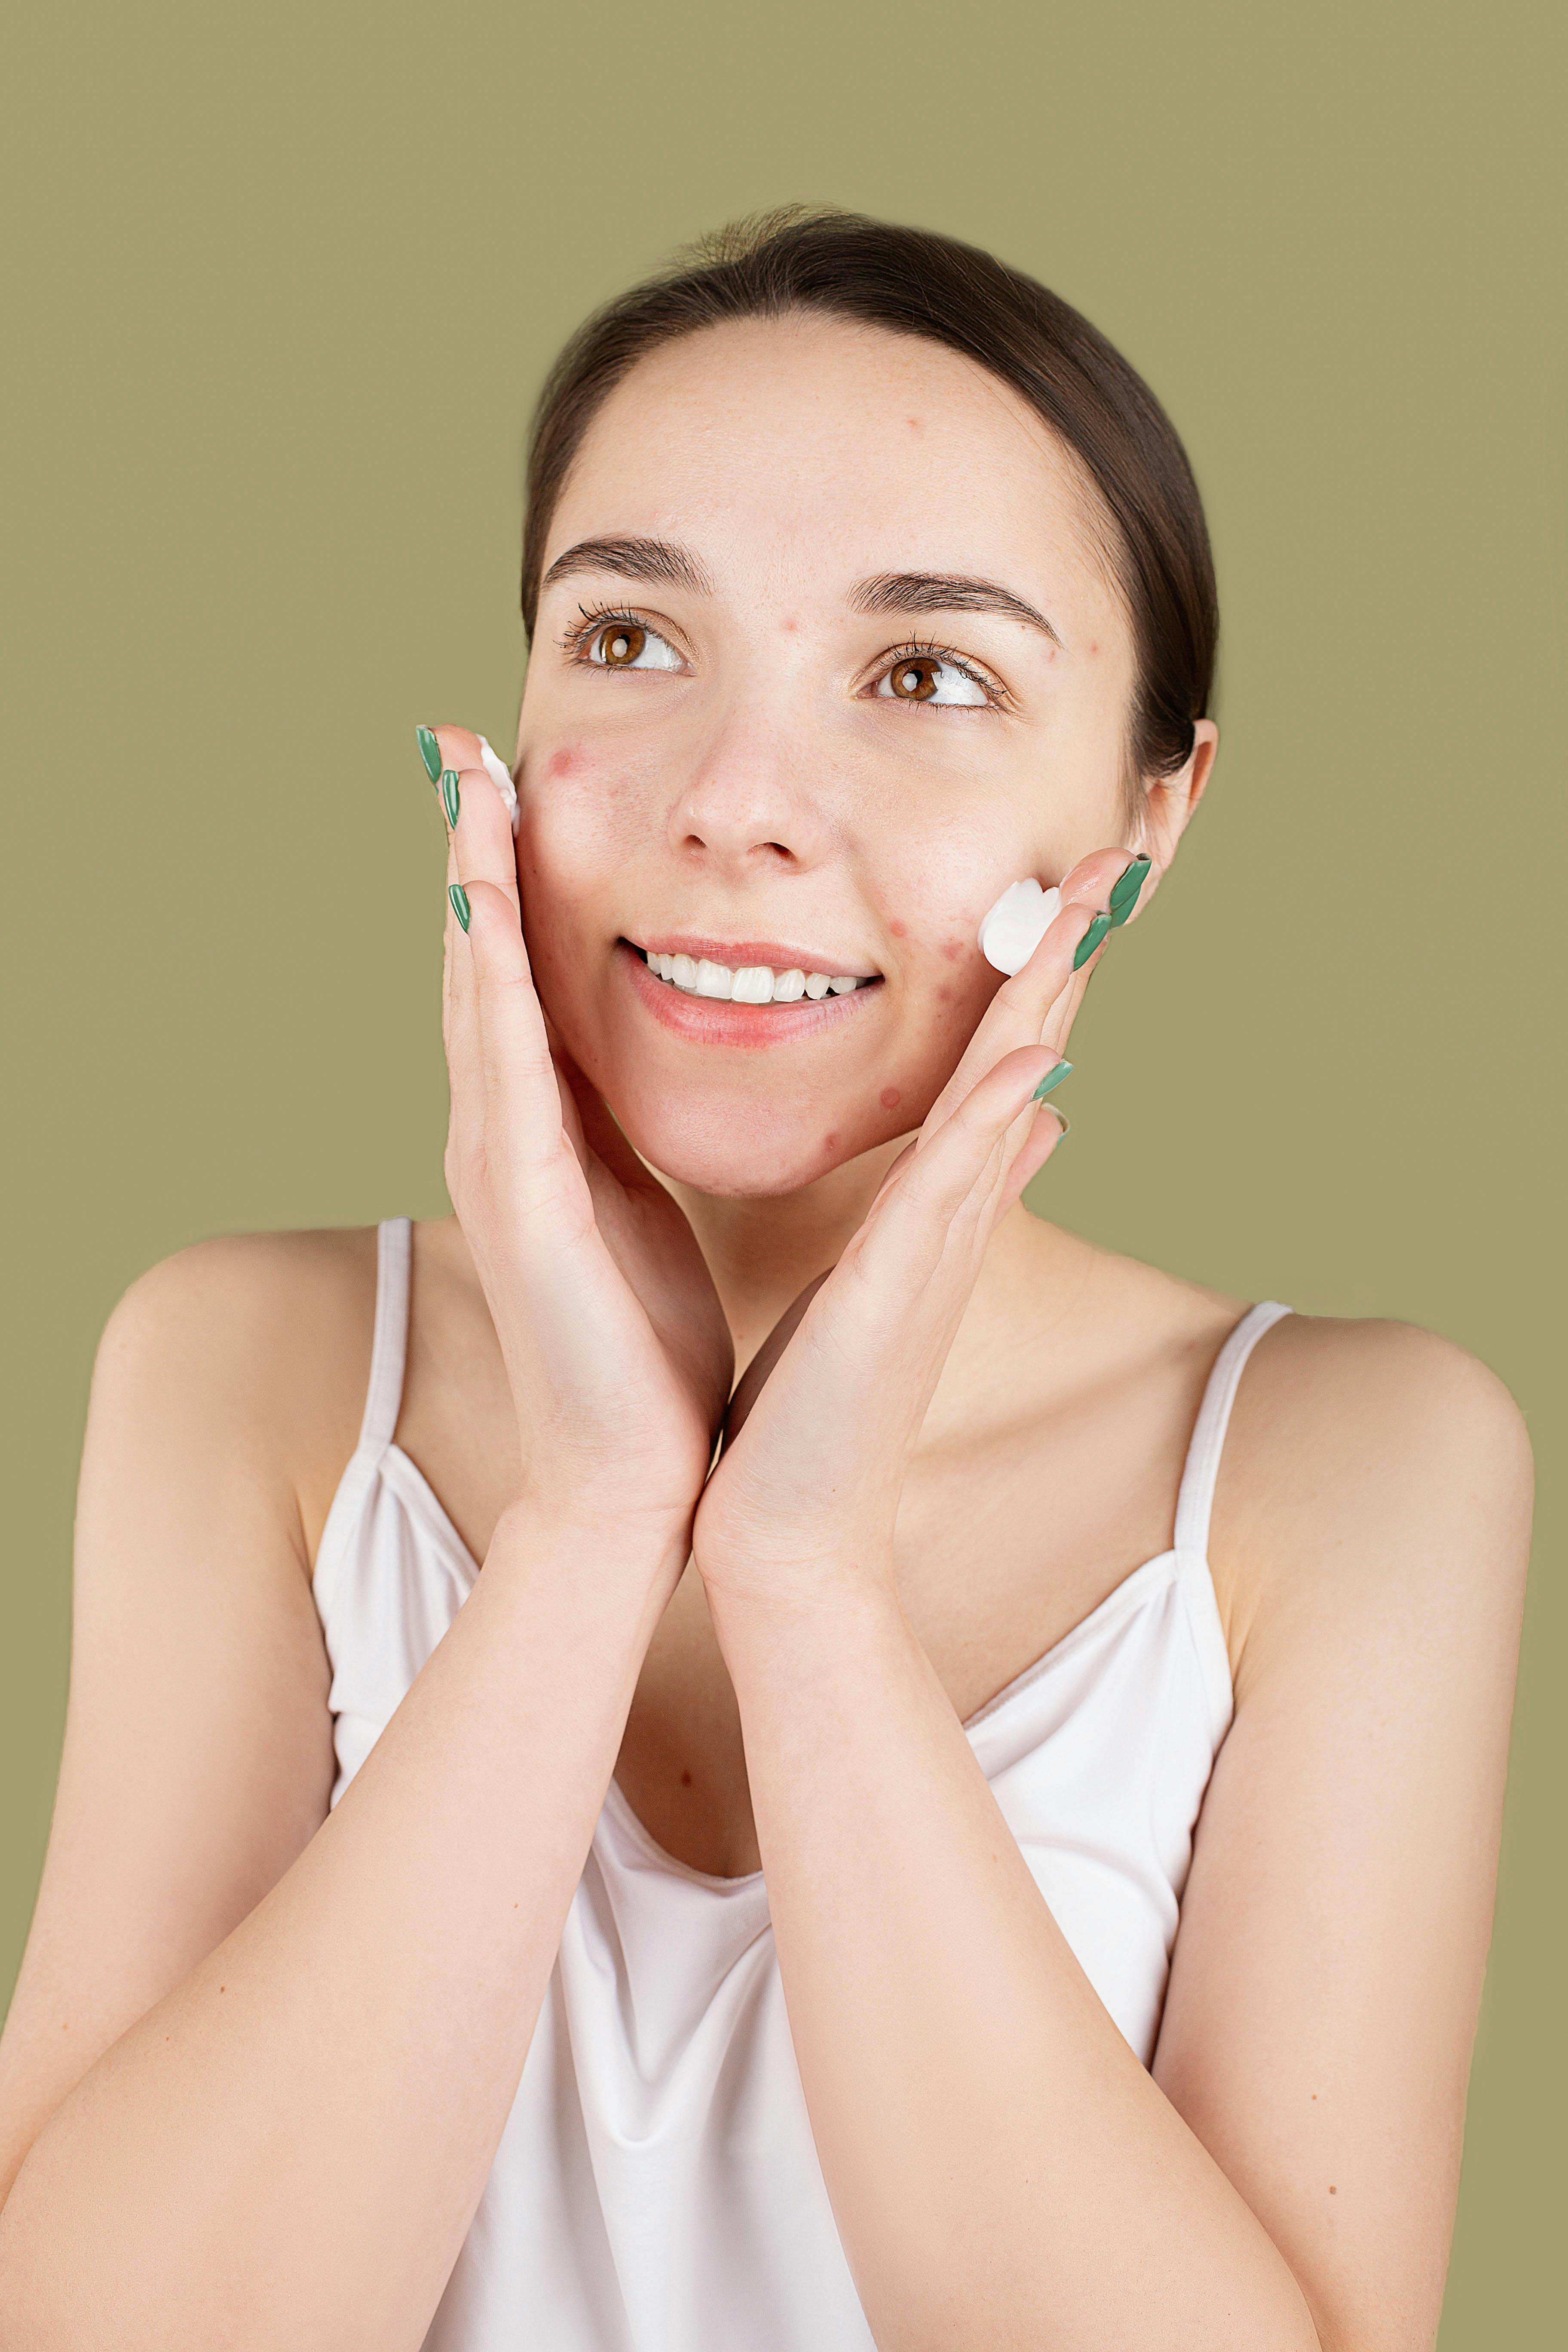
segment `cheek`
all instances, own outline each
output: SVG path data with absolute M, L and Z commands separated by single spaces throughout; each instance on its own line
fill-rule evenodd
M 526 752 L 520 784 L 520 860 L 524 855 L 538 884 L 569 902 L 582 898 L 619 869 L 646 828 L 646 802 L 631 763 L 579 739 L 537 747 Z

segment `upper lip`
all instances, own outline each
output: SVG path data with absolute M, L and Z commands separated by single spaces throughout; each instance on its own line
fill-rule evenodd
M 832 977 L 880 978 L 879 971 L 860 970 L 854 960 L 841 961 L 777 940 L 723 940 L 710 936 L 654 930 L 636 939 L 626 933 L 628 940 L 646 953 L 679 955 L 718 962 L 733 971 L 764 965 L 776 972 L 797 969 L 808 973 L 816 971 Z

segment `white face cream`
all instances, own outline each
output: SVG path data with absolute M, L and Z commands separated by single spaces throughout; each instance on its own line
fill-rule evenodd
M 1060 910 L 1062 902 L 1058 887 L 1045 888 L 1032 877 L 1014 883 L 998 898 L 982 920 L 977 940 L 984 958 L 994 968 L 1010 976 L 1021 970 Z
M 496 785 L 508 809 L 512 831 L 515 836 L 520 825 L 520 811 L 516 791 L 509 771 L 485 738 L 479 736 L 479 740 L 483 765 Z

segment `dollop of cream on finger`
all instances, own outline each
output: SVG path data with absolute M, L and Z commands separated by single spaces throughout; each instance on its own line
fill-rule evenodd
M 486 739 L 482 735 L 478 738 L 483 765 L 496 785 L 508 810 L 512 832 L 516 835 L 520 824 L 520 810 L 517 793 L 510 772 Z
M 1044 888 L 1033 877 L 1012 883 L 993 904 L 980 924 L 977 942 L 986 961 L 996 970 L 1010 976 L 1021 970 L 1058 913 L 1062 904 L 1059 887 Z

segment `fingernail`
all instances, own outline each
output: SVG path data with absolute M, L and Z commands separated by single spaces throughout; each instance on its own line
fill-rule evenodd
M 1151 866 L 1151 860 L 1145 856 L 1140 856 L 1128 866 L 1110 893 L 1110 927 L 1116 927 L 1124 922 L 1132 910 Z
M 432 784 L 439 783 L 442 769 L 442 760 L 440 749 L 433 731 L 421 726 L 416 728 L 416 743 Z
M 1114 919 L 1108 912 L 1096 915 L 1079 944 L 1073 960 L 1072 969 L 1076 971 L 1081 968 L 1106 937 Z
M 1059 1149 L 1060 1143 L 1070 1130 L 1070 1124 L 1066 1115 L 1058 1107 L 1051 1105 L 1050 1113 L 1059 1123 L 1061 1131 L 1055 1148 Z
M 448 887 L 448 897 L 457 918 L 465 934 L 469 930 L 470 907 L 467 893 L 460 884 L 453 884 Z
M 1058 1062 L 1047 1071 L 1035 1090 L 1031 1098 L 1037 1102 L 1044 1098 L 1070 1074 L 1074 1066 L 1065 1059 Z
M 456 771 L 445 768 L 440 774 L 440 787 L 448 824 L 454 829 L 459 814 L 460 800 L 458 778 Z

